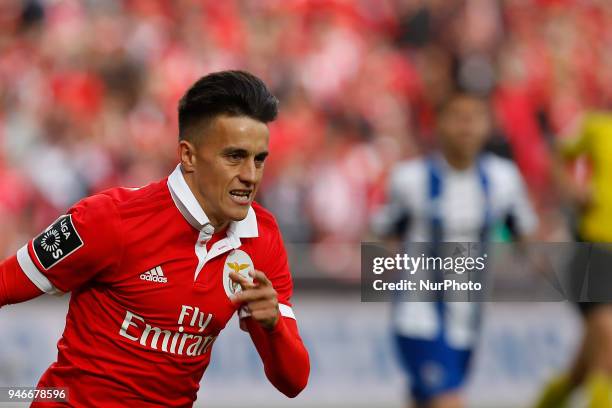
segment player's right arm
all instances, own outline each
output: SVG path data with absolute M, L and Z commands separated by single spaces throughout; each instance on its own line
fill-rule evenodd
M 83 200 L 70 209 L 68 213 L 57 219 L 51 226 L 18 250 L 17 255 L 6 260 L 0 264 L 0 306 L 25 301 L 44 293 L 55 294 L 65 293 L 81 287 L 89 281 L 114 269 L 118 266 L 121 254 L 120 218 L 112 198 L 105 195 L 96 195 Z
M 45 293 L 32 283 L 32 282 L 25 274 L 19 265 L 16 256 L 13 256 L 0 263 L 0 307 L 11 304 L 20 303 L 34 298 Z
M 409 225 L 410 219 L 409 206 L 406 202 L 405 196 L 407 188 L 406 181 L 410 179 L 406 174 L 405 166 L 398 165 L 394 168 L 390 175 L 387 190 L 387 201 L 376 213 L 372 219 L 370 224 L 372 232 L 378 237 L 387 239 L 394 238 L 402 238 Z

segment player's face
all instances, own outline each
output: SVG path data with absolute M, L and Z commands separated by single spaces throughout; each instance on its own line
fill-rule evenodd
M 459 156 L 463 159 L 473 160 L 481 151 L 486 141 L 490 127 L 489 113 L 486 104 L 480 99 L 465 96 L 456 99 L 450 103 L 440 117 L 439 128 L 439 133 L 443 147 L 446 151 Z
M 238 221 L 245 218 L 256 193 L 263 175 L 264 162 L 268 154 L 269 132 L 267 125 L 249 117 L 220 115 L 213 119 L 195 150 L 193 166 L 193 182 L 196 186 L 198 198 L 206 214 L 216 228 L 225 226 L 229 221 Z

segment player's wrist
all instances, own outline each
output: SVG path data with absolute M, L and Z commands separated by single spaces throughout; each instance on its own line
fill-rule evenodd
M 273 335 L 278 335 L 284 333 L 286 326 L 280 313 L 280 311 L 277 315 L 276 321 L 267 328 L 264 327 L 268 334 Z

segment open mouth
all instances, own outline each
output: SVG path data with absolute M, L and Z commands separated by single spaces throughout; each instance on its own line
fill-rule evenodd
M 237 190 L 231 190 L 229 194 L 233 201 L 241 205 L 245 205 L 249 203 L 250 202 L 250 198 L 252 194 L 252 190 L 241 190 L 235 189 Z

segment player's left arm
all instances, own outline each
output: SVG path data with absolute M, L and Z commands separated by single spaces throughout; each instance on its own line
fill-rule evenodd
M 242 276 L 233 272 L 229 275 L 235 282 L 240 283 L 244 289 L 233 297 L 233 301 L 245 305 L 251 316 L 242 319 L 263 362 L 265 374 L 269 380 L 277 389 L 290 398 L 297 396 L 306 386 L 310 370 L 310 366 L 308 353 L 300 337 L 295 319 L 291 317 L 284 317 L 280 314 L 277 294 L 270 280 L 260 271 L 254 271 L 251 275 L 253 279 L 252 283 Z
M 233 281 L 240 284 L 243 290 L 234 296 L 233 302 L 243 305 L 241 309 L 249 315 L 241 320 L 241 326 L 247 330 L 263 362 L 266 376 L 277 389 L 290 398 L 297 396 L 306 386 L 310 371 L 309 355 L 301 339 L 290 302 L 292 291 L 292 282 L 289 270 L 286 253 L 279 233 L 268 246 L 270 263 L 265 273 L 256 270 L 250 273 L 252 281 L 234 272 L 229 275 Z

